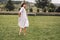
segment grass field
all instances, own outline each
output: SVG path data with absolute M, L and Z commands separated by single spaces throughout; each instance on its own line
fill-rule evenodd
M 18 24 L 18 16 L 16 15 L 0 15 L 0 40 L 60 40 L 60 16 L 29 16 L 30 27 L 27 29 L 27 35 L 26 36 L 22 35 L 18 36 L 19 29 Z

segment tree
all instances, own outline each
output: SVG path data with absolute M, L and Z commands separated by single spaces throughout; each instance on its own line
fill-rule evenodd
M 6 5 L 5 8 L 9 10 L 10 11 L 14 10 L 15 7 L 14 6 L 12 2 L 10 1 L 12 0 L 9 0 Z
M 60 8 L 59 6 L 56 10 L 56 12 L 60 12 Z
M 50 3 L 48 7 L 50 9 L 47 11 L 51 12 L 54 12 L 56 7 L 55 6 L 54 4 Z
M 46 7 L 46 5 L 47 7 L 49 3 L 48 0 L 35 0 L 36 2 L 35 6 L 39 8 L 43 8 L 42 9 Z
M 47 10 L 50 12 L 54 12 L 55 8 L 55 5 L 51 3 L 51 0 L 36 0 L 36 2 L 35 6 L 39 8 L 42 8 L 44 12 Z

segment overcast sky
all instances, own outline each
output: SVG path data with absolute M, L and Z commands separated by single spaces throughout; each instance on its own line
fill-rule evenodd
M 60 0 L 52 0 L 52 3 L 60 3 Z
M 53 0 L 50 2 L 55 3 L 60 3 L 60 0 Z M 25 0 L 31 2 L 35 2 L 35 0 Z M 20 0 L 16 0 L 18 1 Z M 23 1 L 24 0 L 22 0 L 22 1 Z
M 35 0 L 25 0 L 31 2 L 35 2 Z M 15 0 L 15 1 L 19 1 L 20 0 Z M 22 1 L 24 0 L 21 0 Z

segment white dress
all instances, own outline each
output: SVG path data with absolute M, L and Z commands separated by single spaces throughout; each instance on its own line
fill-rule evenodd
M 21 15 L 18 19 L 18 23 L 19 27 L 23 28 L 28 27 L 29 27 L 28 17 L 27 16 L 26 11 L 24 7 L 22 7 L 19 12 L 21 13 Z

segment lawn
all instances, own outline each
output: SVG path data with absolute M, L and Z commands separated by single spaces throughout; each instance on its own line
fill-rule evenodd
M 0 40 L 60 40 L 60 16 L 31 16 L 27 17 L 29 18 L 30 25 L 28 29 L 27 30 L 27 35 L 26 36 L 22 35 L 18 36 L 19 29 L 18 24 L 18 16 L 16 15 L 0 15 Z

